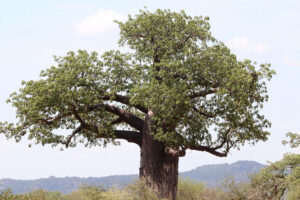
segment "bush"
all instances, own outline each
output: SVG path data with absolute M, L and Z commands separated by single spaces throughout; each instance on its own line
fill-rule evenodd
M 30 192 L 24 195 L 18 195 L 21 196 L 25 199 L 32 200 L 63 200 L 63 196 L 62 196 L 61 192 L 53 191 L 55 192 L 49 192 L 45 190 L 37 190 Z
M 146 185 L 145 181 L 141 180 L 139 180 L 134 183 L 129 185 L 124 189 L 127 190 L 130 196 L 130 200 L 142 200 L 140 199 L 147 200 L 160 200 L 157 195 L 155 191 L 153 191 L 150 187 Z
M 300 184 L 297 185 L 291 188 L 289 192 L 288 191 L 287 200 L 299 200 L 300 198 Z
M 178 196 L 178 200 L 197 200 L 201 199 L 202 194 L 205 190 L 205 187 L 203 183 L 200 183 L 196 181 L 192 180 L 188 178 L 181 178 L 179 179 L 177 195 Z
M 103 199 L 104 188 L 97 186 L 93 186 L 83 185 L 81 186 L 80 186 L 78 190 L 74 191 L 67 195 L 65 195 L 63 199 L 66 200 L 96 200 Z
M 252 177 L 251 182 L 251 189 L 249 199 L 255 199 L 259 200 L 270 199 L 275 200 L 285 198 L 286 195 L 290 196 L 291 199 L 293 194 L 293 196 L 297 196 L 296 187 L 297 185 L 299 190 L 300 180 L 300 154 L 285 154 L 283 159 L 270 164 L 268 167 L 261 169 L 259 173 Z
M 221 187 L 208 188 L 202 183 L 189 179 L 179 178 L 177 195 L 179 200 L 263 200 L 267 199 L 274 200 L 278 200 L 283 198 L 289 200 L 300 200 L 300 180 L 299 155 L 292 155 L 290 154 L 285 156 L 283 160 L 278 161 L 263 169 L 257 174 L 252 176 L 249 183 L 236 182 L 234 178 L 226 178 Z M 15 195 L 10 189 L 0 192 L 0 200 L 161 200 L 155 192 L 146 185 L 144 181 L 138 181 L 123 188 L 113 187 L 107 190 L 97 186 L 81 186 L 78 190 L 74 191 L 67 195 L 63 195 L 59 192 L 48 192 L 44 190 L 38 190 L 24 194 Z
M 9 189 L 1 191 L 0 195 L 0 199 L 3 200 L 20 200 L 18 199 L 17 198 L 13 193 L 11 189 Z
M 116 188 L 117 187 L 114 187 L 110 189 L 102 193 L 104 194 L 101 196 L 104 198 L 100 200 L 131 200 L 131 198 L 128 192 L 128 191 Z

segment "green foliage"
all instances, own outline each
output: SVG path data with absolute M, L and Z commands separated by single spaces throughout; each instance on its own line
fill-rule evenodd
M 141 10 L 139 14 L 133 17 L 130 15 L 126 23 L 118 22 L 120 29 L 120 45 L 126 45 L 131 49 L 130 53 L 123 53 L 119 51 L 109 51 L 100 56 L 95 52 L 89 53 L 83 50 L 76 52 L 70 52 L 64 57 L 54 57 L 57 64 L 41 72 L 39 80 L 23 81 L 23 86 L 18 92 L 12 93 L 8 101 L 16 108 L 18 121 L 16 124 L 6 122 L 0 123 L 0 130 L 9 138 L 15 138 L 17 142 L 28 132 L 28 137 L 36 143 L 56 145 L 61 144 L 67 147 L 74 147 L 79 142 L 88 146 L 93 145 L 105 145 L 110 142 L 116 144 L 115 139 L 128 139 L 128 135 L 120 137 L 113 131 L 118 128 L 141 131 L 143 129 L 133 119 L 142 118 L 147 111 L 151 110 L 154 114 L 153 118 L 155 129 L 154 138 L 162 142 L 167 146 L 177 148 L 188 148 L 196 150 L 200 149 L 221 156 L 226 156 L 230 148 L 238 148 L 247 141 L 254 143 L 260 140 L 266 140 L 269 133 L 263 129 L 270 127 L 270 123 L 259 112 L 264 102 L 268 100 L 267 91 L 265 80 L 270 80 L 274 73 L 269 64 L 262 64 L 257 68 L 256 63 L 249 60 L 239 61 L 224 44 L 213 37 L 210 31 L 209 17 L 190 17 L 184 11 L 176 12 L 159 9 L 152 13 L 147 10 Z M 64 132 L 60 134 L 56 130 L 68 129 L 69 135 Z
M 117 188 L 113 188 L 111 189 L 110 189 L 106 191 L 102 194 L 103 200 L 132 200 L 132 198 L 128 192 L 129 191 L 119 189 Z
M 136 183 L 128 185 L 126 189 L 128 191 L 130 198 L 130 200 L 141 200 L 139 199 L 148 200 L 160 200 L 157 195 L 157 193 L 151 188 L 146 184 L 144 180 L 140 180 L 136 182 Z M 163 199 L 162 199 L 161 200 L 165 200 Z
M 282 182 L 274 181 L 274 172 L 277 173 L 273 169 L 280 170 L 284 161 L 286 166 L 292 166 L 298 158 L 291 158 L 295 155 L 287 155 L 284 159 L 273 164 L 263 170 L 259 174 L 252 176 L 250 183 L 241 182 L 237 182 L 232 178 L 226 178 L 221 187 L 209 188 L 204 186 L 204 184 L 188 179 L 179 179 L 177 198 L 179 200 L 267 200 L 278 200 L 282 198 L 289 200 L 298 200 L 300 196 L 299 174 L 295 177 L 295 171 L 286 176 L 286 189 L 283 197 L 282 192 L 278 190 L 282 187 Z M 39 190 L 23 194 L 14 195 L 11 190 L 5 190 L 0 193 L 0 199 L 3 200 L 164 200 L 157 197 L 156 193 L 142 181 L 138 181 L 121 189 L 114 187 L 104 191 L 101 187 L 91 186 L 82 186 L 77 190 L 65 195 L 58 192 L 48 192 L 43 190 Z M 274 182 L 279 183 L 277 193 L 274 192 Z M 267 171 L 271 172 L 273 176 L 266 175 Z M 288 178 L 288 176 L 292 176 L 294 178 Z
M 104 191 L 101 187 L 89 186 L 81 186 L 78 190 L 74 191 L 69 194 L 65 195 L 55 192 L 48 192 L 41 190 L 39 190 L 24 194 L 14 195 L 11 190 L 4 191 L 0 194 L 1 200 L 165 200 L 163 199 L 159 199 L 154 191 L 150 188 L 142 181 L 137 181 L 134 183 L 129 185 L 122 189 L 114 187 Z M 219 196 L 219 192 L 205 188 L 203 184 L 187 179 L 181 179 L 179 182 L 178 200 L 215 200 L 215 198 L 209 198 L 212 197 Z M 52 194 L 60 194 L 56 196 Z
M 13 194 L 11 190 L 9 188 L 8 190 L 2 191 L 0 194 L 0 199 L 3 200 L 64 200 L 63 195 L 59 192 L 50 192 L 43 190 L 37 190 L 24 194 L 16 194 L 18 195 Z
M 150 188 L 142 181 L 136 181 L 135 183 L 131 184 L 130 184 L 123 189 L 113 187 L 108 190 L 104 190 L 100 187 L 90 186 L 83 186 L 78 189 L 79 190 L 74 191 L 69 194 L 64 196 L 63 200 L 142 200 L 159 200 L 159 199 L 154 191 Z
M 222 185 L 224 191 L 226 191 L 226 197 L 227 199 L 242 200 L 248 200 L 248 193 L 250 188 L 248 183 L 240 182 L 236 182 L 234 178 L 235 177 L 227 177 L 224 181 Z
M 293 148 L 297 148 L 296 147 L 300 146 L 300 135 L 296 133 L 289 132 L 285 135 L 289 138 L 289 141 L 284 140 L 282 143 L 285 144 L 291 144 L 289 145 Z
M 100 187 L 92 186 L 88 186 L 82 185 L 84 186 L 79 186 L 81 187 L 77 190 L 72 192 L 64 197 L 64 200 L 96 200 L 103 199 L 104 197 L 103 192 L 104 194 L 104 190 Z
M 261 169 L 261 171 L 256 175 L 252 177 L 251 182 L 251 199 L 266 199 L 279 200 L 287 193 L 291 190 L 291 191 L 295 190 L 295 186 L 299 186 L 300 182 L 300 154 L 285 154 L 283 159 L 279 161 L 273 163 L 269 166 L 265 168 Z M 297 194 L 294 192 L 295 196 Z
M 287 200 L 299 200 L 300 198 L 300 184 L 294 186 L 292 186 L 289 191 L 287 196 Z
M 14 195 L 11 189 L 8 189 L 6 190 L 1 191 L 0 195 L 0 199 L 3 200 L 20 200 L 22 199 Z
M 23 196 L 29 200 L 63 200 L 62 194 L 59 192 L 50 192 L 43 190 L 36 190 L 32 192 L 30 192 L 26 195 Z
M 177 194 L 178 200 L 198 200 L 203 195 L 202 193 L 204 192 L 205 188 L 204 184 L 198 182 L 187 178 L 187 179 L 180 178 L 179 181 L 178 185 L 178 189 Z

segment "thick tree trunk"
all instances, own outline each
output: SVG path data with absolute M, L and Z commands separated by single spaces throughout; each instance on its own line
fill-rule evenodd
M 150 136 L 151 128 L 151 110 L 146 117 L 143 133 L 143 138 L 141 152 L 140 177 L 152 188 L 157 191 L 161 198 L 165 198 L 169 200 L 176 200 L 177 187 L 178 179 L 178 164 L 179 158 L 166 153 L 164 144 L 160 142 L 153 140 L 152 134 Z

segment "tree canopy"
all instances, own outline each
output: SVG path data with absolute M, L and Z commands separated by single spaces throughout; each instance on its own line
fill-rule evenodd
M 28 138 L 33 140 L 37 143 L 57 145 L 62 144 L 68 147 L 74 147 L 78 141 L 90 145 L 106 144 L 109 142 L 116 143 L 115 139 L 123 139 L 136 143 L 140 143 L 139 135 L 143 128 L 143 115 L 150 110 L 155 113 L 154 117 L 156 130 L 154 138 L 174 148 L 186 148 L 209 152 L 221 156 L 226 155 L 230 147 L 237 147 L 247 141 L 254 142 L 267 139 L 268 132 L 263 129 L 268 128 L 270 124 L 259 111 L 263 104 L 268 99 L 265 80 L 269 80 L 274 72 L 269 68 L 269 64 L 262 64 L 257 71 L 255 64 L 249 60 L 238 61 L 235 55 L 221 42 L 212 37 L 207 17 L 192 17 L 187 15 L 182 11 L 178 13 L 167 10 L 158 10 L 152 14 L 146 10 L 133 17 L 129 16 L 128 21 L 124 23 L 118 22 L 120 29 L 120 45 L 126 45 L 132 50 L 128 53 L 117 51 L 109 51 L 100 56 L 95 52 L 89 53 L 83 50 L 76 52 L 69 52 L 63 57 L 54 57 L 57 64 L 40 73 L 40 80 L 22 81 L 23 87 L 17 92 L 13 93 L 8 101 L 17 109 L 18 124 L 2 123 L 1 130 L 6 133 L 6 137 L 14 137 L 17 141 L 28 132 Z M 72 130 L 69 134 L 61 129 Z
M 299 192 L 296 191 L 300 188 L 300 154 L 285 154 L 283 159 L 275 162 L 266 167 L 261 169 L 259 173 L 253 176 L 251 182 L 251 188 L 250 193 L 251 191 L 250 199 L 280 199 L 288 193 L 289 199 L 298 199 L 293 196 L 299 196 Z

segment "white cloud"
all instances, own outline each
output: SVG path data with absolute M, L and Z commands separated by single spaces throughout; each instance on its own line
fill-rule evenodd
M 113 32 L 118 29 L 117 28 L 117 24 L 112 21 L 116 20 L 123 21 L 125 17 L 119 14 L 112 10 L 107 10 L 101 9 L 96 13 L 94 14 L 89 16 L 75 24 L 74 27 L 75 31 L 80 35 L 88 36 L 102 34 L 100 35 L 105 34 Z
M 267 53 L 269 50 L 269 48 L 267 44 L 252 41 L 245 37 L 237 37 L 229 39 L 227 42 L 226 42 L 229 47 L 237 51 L 240 51 L 248 53 L 253 53 L 260 54 Z
M 288 65 L 293 66 L 300 67 L 300 60 L 298 60 L 291 58 L 285 58 L 284 61 L 285 64 Z

